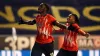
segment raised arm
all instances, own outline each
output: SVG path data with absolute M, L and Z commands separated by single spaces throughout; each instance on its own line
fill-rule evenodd
M 32 25 L 36 23 L 36 20 L 35 19 L 31 21 L 25 21 L 21 19 L 19 20 L 19 24 L 25 24 Z

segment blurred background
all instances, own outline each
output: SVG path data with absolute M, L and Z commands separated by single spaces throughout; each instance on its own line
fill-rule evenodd
M 91 35 L 88 40 L 84 37 L 79 35 L 77 39 L 78 45 L 79 47 L 78 56 L 100 56 L 100 0 L 0 0 L 0 56 L 30 56 L 31 48 L 33 47 L 35 39 L 36 33 L 36 25 L 19 25 L 18 22 L 20 18 L 27 21 L 27 20 L 31 20 L 35 18 L 37 14 L 37 9 L 40 3 L 45 2 L 43 3 L 48 3 L 51 8 L 52 9 L 48 12 L 53 15 L 56 19 L 57 20 L 62 23 L 66 23 L 66 19 L 68 15 L 68 14 L 73 13 L 78 15 L 80 22 L 81 29 L 83 29 L 85 31 L 90 33 Z M 55 51 L 54 55 L 56 56 L 56 55 L 62 44 L 63 40 L 63 32 L 59 32 L 61 33 L 53 33 L 54 39 L 55 39 L 54 46 Z M 12 27 L 15 27 L 17 35 L 17 41 L 13 40 L 12 29 Z M 53 27 L 57 29 L 59 28 L 55 27 Z

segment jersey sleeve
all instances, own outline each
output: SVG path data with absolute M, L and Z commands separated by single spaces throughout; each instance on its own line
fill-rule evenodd
M 49 15 L 49 19 L 50 17 L 49 21 L 52 23 L 56 21 L 56 19 L 51 15 Z
M 80 33 L 81 35 L 85 35 L 87 33 L 85 31 L 81 30 L 78 24 L 73 24 L 74 28 L 75 27 L 74 31 Z
M 77 24 L 73 24 L 73 26 L 74 26 L 76 31 L 78 31 L 78 29 L 80 29 L 79 25 Z
M 78 28 L 79 30 L 80 28 L 78 24 L 72 24 L 68 27 L 68 31 L 69 30 L 73 31 L 78 32 Z

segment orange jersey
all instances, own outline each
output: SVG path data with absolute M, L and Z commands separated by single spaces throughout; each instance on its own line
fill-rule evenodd
M 53 40 L 54 42 L 54 38 L 51 36 L 53 27 L 52 21 L 53 23 L 55 20 L 55 19 L 52 15 L 48 14 L 45 16 L 38 15 L 36 18 L 37 31 L 38 31 L 36 39 L 36 42 L 43 44 L 52 42 Z
M 75 23 L 71 25 L 76 28 L 75 29 L 74 31 L 68 30 L 64 37 L 64 42 L 62 48 L 65 50 L 74 51 L 78 51 L 78 48 L 76 40 L 77 38 L 78 33 L 78 29 L 81 27 L 77 26 L 79 25 Z M 65 25 L 69 26 L 68 23 Z M 76 30 L 77 28 L 77 32 Z

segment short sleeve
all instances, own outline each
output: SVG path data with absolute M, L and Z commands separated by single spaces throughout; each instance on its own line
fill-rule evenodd
M 69 30 L 77 32 L 78 30 L 79 29 L 80 29 L 79 25 L 75 23 L 73 24 L 72 24 L 68 27 L 68 31 Z
M 79 25 L 75 23 L 76 24 L 72 24 L 72 25 L 75 29 L 76 30 L 73 30 L 77 32 L 79 28 L 80 29 Z
M 57 20 L 52 16 L 53 15 L 48 14 L 49 20 L 51 23 Z

